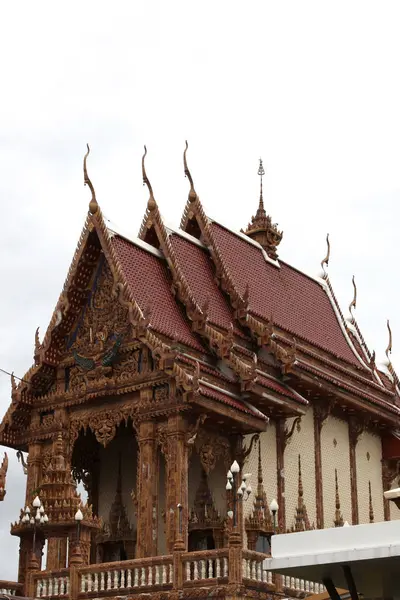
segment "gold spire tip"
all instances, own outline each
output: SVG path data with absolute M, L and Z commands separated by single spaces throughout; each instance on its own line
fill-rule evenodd
M 156 208 L 156 202 L 153 193 L 152 187 L 147 175 L 145 167 L 145 158 L 147 154 L 147 148 L 145 144 L 144 147 L 144 153 L 142 157 L 142 171 L 143 185 L 146 185 L 149 191 L 150 196 L 148 202 L 147 207 L 150 212 Z
M 197 196 L 194 187 L 193 179 L 187 165 L 186 152 L 187 154 L 188 144 L 187 140 L 185 140 L 185 148 L 183 157 L 184 163 L 184 172 L 190 183 L 190 189 L 189 193 L 188 198 L 190 202 L 194 202 L 196 200 Z
M 96 197 L 95 191 L 92 183 L 88 175 L 87 168 L 87 158 L 90 152 L 89 144 L 87 144 L 87 151 L 84 157 L 83 170 L 84 168 L 84 185 L 88 185 L 91 191 L 92 195 L 91 200 L 89 204 L 89 212 L 93 215 L 96 213 L 99 207 L 97 202 Z

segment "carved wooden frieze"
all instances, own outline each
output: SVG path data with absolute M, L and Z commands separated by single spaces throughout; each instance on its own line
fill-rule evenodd
M 85 430 L 91 429 L 99 443 L 105 447 L 115 436 L 118 425 L 123 422 L 127 423 L 130 417 L 135 423 L 139 407 L 139 403 L 132 402 L 121 405 L 115 405 L 105 409 L 96 411 L 95 409 L 75 412 L 71 417 L 70 432 L 70 437 L 72 444 L 77 438 L 82 428 Z

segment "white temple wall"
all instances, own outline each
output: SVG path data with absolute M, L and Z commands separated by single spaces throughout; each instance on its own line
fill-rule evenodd
M 300 453 L 301 458 L 302 478 L 304 492 L 303 496 L 310 524 L 316 523 L 316 501 L 315 468 L 314 433 L 313 414 L 313 409 L 311 405 L 307 410 L 301 421 L 301 429 L 299 433 L 296 428 L 286 448 L 284 458 L 286 514 L 286 526 L 289 530 L 295 523 L 295 516 L 298 498 L 298 458 Z M 291 427 L 293 419 L 288 419 L 287 423 L 287 427 Z
M 374 515 L 374 522 L 384 521 L 382 470 L 381 460 L 382 458 L 382 446 L 380 437 L 370 432 L 365 432 L 360 436 L 356 448 L 357 482 L 359 517 L 360 524 L 369 522 L 369 480 L 371 484 L 372 503 Z
M 323 478 L 323 492 L 324 524 L 325 528 L 334 527 L 336 494 L 335 487 L 335 469 L 337 469 L 339 495 L 341 511 L 344 521 L 348 521 L 351 525 L 352 516 L 350 463 L 348 423 L 330 415 L 323 424 L 321 432 L 321 462 Z

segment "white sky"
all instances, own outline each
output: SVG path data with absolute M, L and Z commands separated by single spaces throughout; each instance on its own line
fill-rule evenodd
M 88 168 L 101 208 L 112 220 L 137 234 L 147 201 L 146 190 L 142 188 L 140 162 L 144 142 L 148 147 L 148 171 L 159 206 L 167 220 L 178 225 L 189 188 L 183 175 L 182 154 L 186 137 L 189 141 L 189 166 L 206 211 L 236 230 L 246 226 L 258 203 L 258 157 L 262 156 L 267 172 L 264 189 L 266 208 L 284 231 L 280 257 L 309 273 L 317 274 L 326 251 L 325 236 L 329 231 L 332 245 L 330 277 L 345 314 L 352 295 L 351 277 L 355 273 L 359 291 L 356 316 L 368 343 L 382 362 L 387 341 L 386 318 L 391 318 L 394 346 L 393 361 L 400 371 L 400 322 L 396 268 L 399 260 L 398 223 L 400 212 L 400 97 L 399 74 L 400 44 L 400 3 L 385 1 L 224 1 L 71 1 L 65 4 L 42 1 L 3 3 L 0 27 L 1 83 L 0 108 L 0 202 L 2 229 L 0 244 L 0 367 L 21 376 L 31 364 L 35 328 L 45 330 L 62 286 L 86 214 L 90 193 L 83 185 L 82 162 L 87 140 L 92 147 Z M 9 522 L 17 518 L 25 484 L 21 467 L 10 459 L 8 493 L 0 508 L 0 578 L 17 578 L 17 541 L 8 537 Z M 0 409 L 3 414 L 10 401 L 10 380 L 0 373 Z

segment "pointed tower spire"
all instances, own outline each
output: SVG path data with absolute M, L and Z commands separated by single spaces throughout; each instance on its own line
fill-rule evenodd
M 304 494 L 302 478 L 301 461 L 301 457 L 299 453 L 298 458 L 298 499 L 295 516 L 295 524 L 293 530 L 296 531 L 305 531 L 311 529 L 308 517 L 307 510 L 305 505 L 303 496 Z
M 339 491 L 338 482 L 337 469 L 335 469 L 335 516 L 334 523 L 335 527 L 342 527 L 344 523 L 340 508 L 340 502 Z
M 258 174 L 260 177 L 260 192 L 259 207 L 256 214 L 256 218 L 266 217 L 266 213 L 264 208 L 263 195 L 263 176 L 265 175 L 265 171 L 263 165 L 262 159 L 260 157 L 259 161 L 259 165 Z
M 374 514 L 372 501 L 371 482 L 371 481 L 368 482 L 369 488 L 369 522 L 372 523 L 374 522 Z
M 277 248 L 282 238 L 283 233 L 278 230 L 277 224 L 273 224 L 270 216 L 266 214 L 264 206 L 263 191 L 263 177 L 265 173 L 262 160 L 260 157 L 259 162 L 258 174 L 260 177 L 260 192 L 259 205 L 255 216 L 253 216 L 245 232 L 244 233 L 259 243 L 267 253 L 269 257 L 275 260 L 277 259 Z
M 260 533 L 271 533 L 274 531 L 271 514 L 269 508 L 266 494 L 263 483 L 262 461 L 261 458 L 261 440 L 258 441 L 258 477 L 257 490 L 255 496 L 252 513 L 245 519 L 245 527 L 247 535 L 248 545 L 249 549 L 254 550 L 256 549 L 256 544 Z

